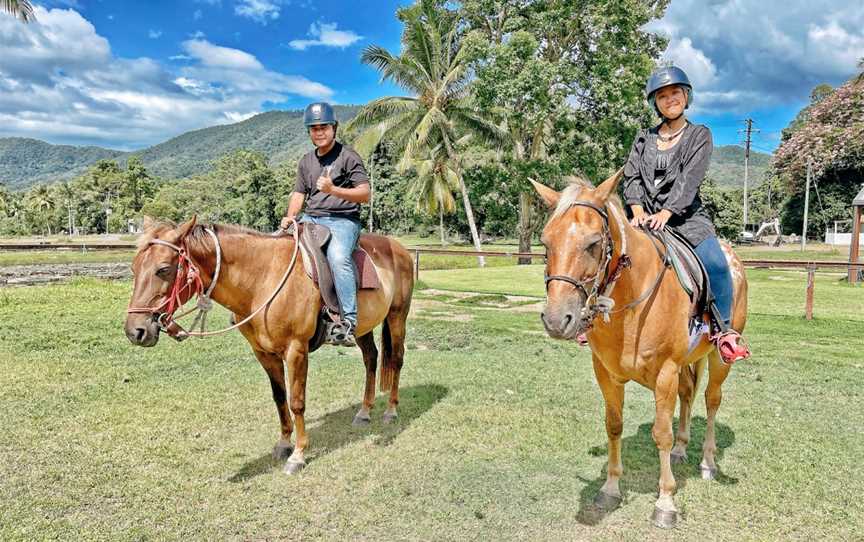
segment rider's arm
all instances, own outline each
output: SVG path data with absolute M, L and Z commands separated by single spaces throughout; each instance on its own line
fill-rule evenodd
M 701 185 L 705 177 L 710 161 L 713 149 L 713 143 L 710 129 L 703 127 L 694 137 L 698 138 L 693 143 L 692 148 L 683 159 L 682 170 L 672 186 L 667 200 L 664 205 L 664 209 L 675 215 L 683 215 L 692 204 L 697 196 Z
M 305 194 L 300 192 L 292 192 L 290 197 L 289 204 L 285 215 L 289 220 L 295 220 L 299 214 L 302 209 L 305 199 Z
M 369 183 L 366 182 L 352 188 L 340 187 L 332 184 L 328 193 L 350 202 L 357 203 L 367 203 L 370 199 L 371 192 Z

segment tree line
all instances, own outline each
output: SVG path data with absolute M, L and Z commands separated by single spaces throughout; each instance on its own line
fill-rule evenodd
M 364 156 L 373 179 L 374 197 L 362 220 L 377 230 L 392 233 L 416 232 L 469 239 L 479 250 L 486 237 L 518 237 L 521 250 L 528 251 L 545 217 L 526 179 L 533 178 L 561 188 L 572 173 L 594 180 L 605 177 L 623 163 L 637 129 L 658 122 L 644 100 L 643 87 L 666 45 L 664 38 L 641 29 L 648 23 L 663 16 L 668 0 L 626 0 L 622 2 L 550 0 L 419 0 L 396 12 L 404 27 L 399 55 L 375 44 L 364 49 L 361 60 L 404 91 L 404 95 L 380 98 L 365 105 L 339 133 Z M 123 170 L 112 160 L 102 160 L 72 181 L 36 186 L 25 192 L 0 191 L 0 234 L 46 234 L 75 231 L 88 233 L 125 232 L 145 214 L 177 221 L 196 213 L 201 221 L 236 223 L 262 230 L 275 230 L 295 181 L 296 160 L 271 165 L 262 153 L 239 149 L 214 161 L 209 172 L 183 179 L 158 179 L 150 175 L 139 157 L 131 157 Z M 862 127 L 862 85 L 860 76 L 837 90 L 822 86 L 815 88 L 811 102 L 787 128 L 770 176 L 750 194 L 751 216 L 767 219 L 779 214 L 786 233 L 800 229 L 802 191 L 800 157 L 809 151 L 819 167 L 817 205 L 811 208 L 811 233 L 817 235 L 830 221 L 847 217 L 850 187 L 861 180 L 860 148 L 851 143 L 839 155 L 834 145 L 820 145 L 838 125 L 854 136 Z M 701 192 L 722 236 L 734 239 L 741 230 L 743 208 L 741 191 L 720 189 L 709 177 Z M 843 114 L 851 108 L 858 116 Z

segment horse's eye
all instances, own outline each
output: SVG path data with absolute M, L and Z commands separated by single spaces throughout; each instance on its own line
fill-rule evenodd
M 161 267 L 156 271 L 156 275 L 160 277 L 161 278 L 165 278 L 169 276 L 172 268 L 172 267 L 167 265 Z

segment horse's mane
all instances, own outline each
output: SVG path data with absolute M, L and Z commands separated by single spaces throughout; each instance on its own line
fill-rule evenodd
M 575 203 L 584 199 L 582 196 L 585 191 L 593 191 L 596 187 L 586 179 L 578 176 L 570 176 L 564 179 L 568 181 L 568 186 L 561 192 L 561 196 L 557 205 L 552 215 L 552 218 L 557 218 L 573 207 Z M 611 194 L 607 202 L 620 209 L 622 204 L 617 194 Z
M 253 229 L 242 226 L 231 224 L 210 224 L 208 225 L 196 224 L 189 232 L 186 237 L 186 241 L 199 245 L 203 245 L 212 244 L 210 236 L 206 233 L 206 229 L 211 229 L 218 235 L 237 235 L 267 238 L 270 236 Z M 137 241 L 137 248 L 140 250 L 148 245 L 153 239 L 158 238 L 163 234 L 177 227 L 172 221 L 161 220 L 154 222 L 146 228 L 144 232 Z

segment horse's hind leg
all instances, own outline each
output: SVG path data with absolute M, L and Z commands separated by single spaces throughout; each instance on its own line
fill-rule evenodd
M 375 345 L 374 339 L 374 335 L 371 331 L 365 335 L 357 338 L 357 343 L 361 350 L 366 371 L 365 388 L 361 407 L 354 417 L 352 424 L 356 426 L 361 426 L 368 425 L 371 421 L 370 412 L 373 407 L 375 398 L 375 385 L 378 351 Z
M 281 432 L 280 438 L 274 447 L 272 454 L 274 459 L 279 460 L 289 457 L 293 450 L 291 439 L 293 424 L 288 405 L 283 360 L 277 355 L 258 351 L 254 351 L 256 357 L 266 372 L 269 378 L 273 397 L 280 420 Z
M 382 391 L 389 391 L 390 395 L 387 408 L 383 416 L 384 423 L 391 423 L 397 419 L 397 406 L 399 402 L 399 381 L 404 355 L 404 347 L 408 309 L 407 305 L 400 310 L 392 310 L 385 320 L 382 330 L 382 363 L 380 383 Z
M 700 466 L 703 479 L 712 480 L 716 477 L 717 469 L 715 459 L 716 449 L 715 420 L 722 398 L 722 385 L 729 373 L 731 366 L 723 363 L 718 352 L 715 348 L 709 355 L 709 378 L 705 393 L 707 417 L 705 437 L 703 447 L 703 457 Z
M 619 506 L 622 498 L 619 486 L 619 480 L 623 472 L 623 466 L 621 458 L 621 438 L 623 430 L 623 419 L 624 385 L 612 379 L 609 373 L 598 358 L 594 355 L 593 360 L 594 372 L 604 398 L 605 406 L 605 418 L 608 441 L 608 452 L 607 479 L 594 501 L 595 505 L 604 511 L 609 511 Z
M 704 371 L 705 359 L 703 358 L 695 364 L 683 368 L 679 377 L 678 391 L 679 403 L 679 424 L 675 444 L 671 452 L 671 464 L 678 464 L 687 462 L 687 448 L 690 438 L 692 408 L 698 389 L 699 376 Z

